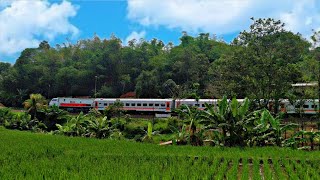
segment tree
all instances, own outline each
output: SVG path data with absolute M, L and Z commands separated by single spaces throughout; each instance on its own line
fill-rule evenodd
M 40 94 L 30 94 L 30 98 L 23 103 L 25 110 L 26 108 L 28 112 L 31 116 L 31 118 L 32 120 L 36 118 L 37 112 L 37 111 L 46 107 L 47 105 L 47 103 L 44 97 Z
M 0 62 L 0 74 L 1 74 L 6 71 L 11 67 L 11 64 L 9 63 Z
M 286 93 L 291 86 L 291 84 L 297 82 L 301 76 L 295 63 L 302 61 L 302 55 L 308 52 L 309 44 L 306 40 L 302 39 L 300 35 L 284 30 L 284 24 L 280 21 L 276 21 L 273 19 L 269 18 L 267 19 L 260 19 L 256 20 L 252 19 L 253 23 L 250 27 L 250 31 L 244 31 L 232 42 L 236 49 L 232 55 L 225 59 L 221 59 L 217 66 L 216 74 L 222 77 L 222 85 L 228 85 L 232 95 L 233 93 L 241 96 L 239 97 L 247 96 L 258 99 L 274 99 L 276 103 L 275 106 L 278 107 L 278 99 L 285 97 Z M 277 113 L 277 108 L 275 108 L 275 113 Z
M 316 59 L 318 63 L 317 62 L 318 68 L 318 74 L 317 78 L 318 82 L 318 101 L 319 99 L 318 107 L 318 111 L 320 110 L 320 66 L 319 68 L 320 60 L 320 47 L 318 47 L 315 49 L 314 58 Z M 319 45 L 320 41 L 320 31 L 316 32 L 314 32 L 314 33 L 311 37 L 311 38 L 313 42 L 313 48 L 314 48 Z M 318 118 L 319 120 L 320 118 L 320 112 L 318 112 Z
M 142 72 L 137 79 L 136 87 L 136 91 L 137 97 L 141 97 L 152 98 L 157 97 L 158 91 L 158 80 L 156 75 L 156 71 L 142 71 Z

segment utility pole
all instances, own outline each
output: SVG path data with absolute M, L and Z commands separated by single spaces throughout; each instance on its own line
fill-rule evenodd
M 96 99 L 96 88 L 97 80 L 97 76 L 95 76 L 95 85 L 94 96 Z

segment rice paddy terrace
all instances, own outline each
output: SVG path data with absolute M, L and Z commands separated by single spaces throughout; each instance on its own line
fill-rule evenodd
M 268 147 L 262 148 L 247 148 L 243 149 L 237 148 L 199 147 L 183 146 L 161 146 L 153 144 L 147 144 L 116 140 L 103 140 L 74 137 L 68 137 L 45 134 L 36 134 L 27 132 L 8 130 L 0 127 L 0 179 L 320 179 L 320 151 L 315 151 L 311 152 L 281 148 Z

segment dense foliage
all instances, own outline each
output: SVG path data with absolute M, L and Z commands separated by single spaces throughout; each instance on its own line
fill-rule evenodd
M 10 129 L 29 130 L 35 132 L 47 132 L 53 134 L 59 134 L 69 136 L 74 136 L 89 137 L 103 139 L 125 139 L 153 143 L 157 143 L 165 141 L 172 143 L 170 144 L 201 146 L 205 145 L 216 146 L 226 146 L 230 147 L 235 146 L 245 147 L 264 146 L 271 146 L 288 147 L 313 150 L 320 148 L 320 131 L 312 131 L 297 130 L 299 124 L 287 123 L 283 123 L 281 116 L 274 117 L 268 110 L 264 109 L 254 111 L 249 109 L 250 101 L 246 98 L 243 103 L 239 103 L 234 97 L 229 103 L 225 96 L 216 106 L 207 104 L 205 109 L 201 110 L 194 107 L 183 105 L 177 110 L 178 117 L 172 117 L 165 119 L 141 120 L 133 119 L 128 115 L 123 116 L 120 102 L 116 103 L 101 113 L 93 108 L 88 114 L 79 113 L 78 115 L 67 115 L 65 111 L 59 109 L 55 106 L 51 107 L 44 107 L 40 109 L 26 112 L 14 113 L 6 108 L 0 108 L 0 121 L 5 127 Z M 29 102 L 36 96 L 42 97 L 38 94 L 32 94 L 27 102 Z M 291 136 L 286 136 L 288 130 Z M 41 100 L 40 97 L 34 104 Z
M 165 44 L 160 40 L 154 39 L 147 41 L 142 39 L 130 41 L 125 47 L 120 39 L 114 36 L 109 39 L 101 39 L 96 35 L 91 39 L 79 40 L 76 44 L 66 43 L 52 47 L 45 41 L 41 42 L 38 48 L 28 48 L 23 51 L 13 66 L 7 63 L 0 63 L 0 102 L 8 106 L 21 106 L 31 93 L 42 93 L 47 99 L 60 96 L 118 97 L 123 94 L 130 92 L 135 92 L 137 97 L 157 98 L 174 97 L 186 97 L 197 98 L 230 96 L 256 98 L 271 98 L 275 99 L 289 97 L 290 84 L 297 82 L 312 81 L 317 81 L 319 76 L 319 49 L 311 48 L 311 44 L 299 35 L 285 30 L 282 22 L 271 19 L 254 19 L 249 31 L 243 31 L 230 45 L 206 33 L 201 33 L 197 36 L 193 37 L 184 32 L 180 38 L 180 44 L 175 46 L 171 43 Z M 317 93 L 309 93 L 308 98 L 317 97 Z
M 320 166 L 319 151 L 307 152 L 287 149 L 271 148 L 251 148 L 247 149 L 231 148 L 222 148 L 166 146 L 167 147 L 151 144 L 144 144 L 125 141 L 102 140 L 78 138 L 69 138 L 65 137 L 6 130 L 0 127 L 0 179 L 118 179 L 234 179 L 319 179 L 320 176 L 319 171 Z

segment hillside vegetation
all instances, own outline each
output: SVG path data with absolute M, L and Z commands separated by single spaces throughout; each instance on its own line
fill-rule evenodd
M 319 81 L 319 49 L 314 46 L 319 41 L 317 32 L 313 35 L 314 45 L 299 35 L 286 30 L 281 22 L 271 19 L 253 19 L 249 30 L 241 32 L 231 43 L 227 43 L 208 33 L 201 33 L 197 36 L 193 37 L 184 32 L 180 38 L 180 44 L 175 45 L 170 42 L 166 44 L 160 39 L 154 39 L 147 41 L 143 39 L 130 41 L 125 47 L 119 38 L 112 36 L 108 39 L 102 39 L 96 35 L 91 39 L 82 39 L 73 44 L 69 42 L 54 46 L 49 46 L 50 42 L 44 41 L 36 48 L 28 48 L 23 51 L 13 66 L 7 63 L 0 63 L 0 102 L 7 106 L 21 106 L 31 93 L 39 93 L 48 98 L 66 96 L 117 97 L 130 92 L 141 98 L 220 98 L 224 95 L 229 97 L 261 99 L 298 98 L 318 98 L 317 90 L 296 94 L 291 92 L 291 84 L 298 82 L 304 82 Z

